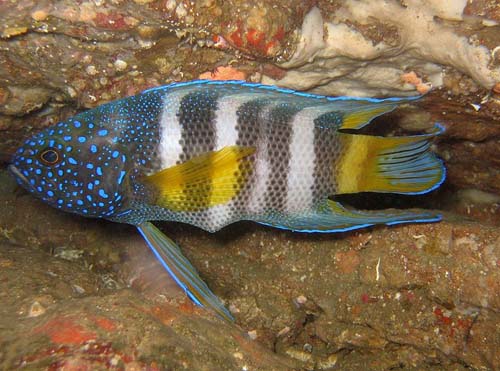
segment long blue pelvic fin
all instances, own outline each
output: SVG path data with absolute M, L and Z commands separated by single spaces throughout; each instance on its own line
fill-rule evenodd
M 185 292 L 192 301 L 199 306 L 211 309 L 219 316 L 223 319 L 229 322 L 234 322 L 234 319 L 230 312 L 226 309 L 220 300 L 209 288 L 206 284 L 199 276 L 196 270 L 182 254 L 181 250 L 177 245 L 150 222 L 144 222 L 136 226 L 157 258 L 174 280 Z
M 415 212 L 404 210 L 370 211 L 350 210 L 345 208 L 338 202 L 328 200 L 316 210 L 303 215 L 285 216 L 280 217 L 275 215 L 270 219 L 258 221 L 262 224 L 298 232 L 317 233 L 324 233 L 343 232 L 362 228 L 379 224 L 392 225 L 407 223 L 413 223 L 436 222 L 442 219 L 441 215 L 433 212 Z

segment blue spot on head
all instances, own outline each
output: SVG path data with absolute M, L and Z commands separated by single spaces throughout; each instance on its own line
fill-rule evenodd
M 119 156 L 119 152 L 115 150 L 115 151 L 112 152 L 112 156 L 113 158 L 117 158 Z
M 96 153 L 98 149 L 96 145 L 94 144 L 93 143 L 90 147 L 90 150 L 92 153 Z
M 73 148 L 72 146 L 67 146 L 66 148 L 66 152 L 71 152 Z
M 109 197 L 104 190 L 105 189 L 99 189 L 99 192 L 98 192 L 101 197 L 103 198 L 107 198 Z
M 88 183 L 87 186 L 88 189 L 91 190 L 93 189 L 93 183 Z
M 126 173 L 123 169 L 121 172 L 120 170 L 120 174 L 118 180 L 118 184 L 122 184 L 124 177 Z
M 89 123 L 88 126 L 88 128 L 93 129 L 94 128 L 94 124 L 93 123 Z
M 108 130 L 106 129 L 102 129 L 100 130 L 96 133 L 100 136 L 104 136 L 108 135 Z
M 69 163 L 75 165 L 77 164 L 77 162 L 74 158 L 70 157 L 69 156 L 68 161 Z
M 91 163 L 87 163 L 86 168 L 89 169 L 93 169 L 94 167 L 95 166 Z
M 81 122 L 77 121 L 74 121 L 74 126 L 77 128 L 81 127 Z
M 78 136 L 78 141 L 81 143 L 85 143 L 87 139 L 85 136 L 80 136 L 79 138 Z
M 37 175 L 41 175 L 42 172 L 41 169 L 36 169 L 35 172 Z
M 63 137 L 63 140 L 68 142 L 69 141 L 73 140 L 71 139 L 73 138 L 69 135 L 67 135 Z
M 57 203 L 60 205 L 61 205 L 65 202 L 61 199 L 58 199 Z
M 76 201 L 77 205 L 81 205 L 80 206 L 84 204 L 85 203 L 81 200 L 79 199 Z
M 92 196 L 91 195 L 87 195 L 86 197 L 89 202 L 92 202 Z
M 47 194 L 49 197 L 53 197 L 54 196 L 54 192 L 50 190 L 48 192 L 47 190 Z
M 100 176 L 102 176 L 102 169 L 99 165 L 96 169 L 96 173 Z

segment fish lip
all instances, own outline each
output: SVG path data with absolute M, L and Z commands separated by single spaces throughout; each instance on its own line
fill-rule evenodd
M 26 177 L 22 174 L 20 170 L 16 168 L 13 164 L 10 164 L 8 167 L 8 171 L 10 171 L 16 178 L 20 179 L 25 186 L 29 188 L 32 188 L 30 183 Z

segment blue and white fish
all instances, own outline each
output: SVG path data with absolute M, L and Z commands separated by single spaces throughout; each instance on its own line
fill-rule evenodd
M 400 137 L 383 137 L 358 134 L 357 130 L 365 126 L 374 118 L 392 110 L 399 104 L 413 98 L 367 99 L 319 96 L 239 81 L 195 81 L 149 89 L 137 95 L 99 106 L 46 129 L 28 139 L 16 153 L 9 168 L 20 185 L 45 202 L 63 211 L 135 225 L 165 269 L 196 304 L 210 308 L 229 321 L 233 317 L 202 280 L 174 242 L 157 229 L 150 221 L 159 220 L 184 222 L 212 232 L 240 220 L 249 220 L 276 227 L 301 232 L 340 232 L 373 225 L 439 221 L 441 216 L 431 212 L 385 211 L 371 212 L 347 209 L 328 198 L 334 195 L 361 192 L 389 192 L 405 194 L 423 194 L 436 188 L 444 181 L 445 171 L 442 162 L 429 151 L 430 141 L 438 133 Z

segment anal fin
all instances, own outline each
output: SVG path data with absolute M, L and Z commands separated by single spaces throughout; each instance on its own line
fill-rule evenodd
M 413 223 L 436 222 L 441 220 L 441 215 L 433 212 L 415 212 L 404 210 L 370 211 L 351 210 L 344 208 L 340 203 L 330 200 L 328 200 L 318 208 L 308 213 L 301 215 L 274 217 L 264 221 L 259 221 L 261 224 L 268 225 L 278 228 L 291 230 L 299 232 L 320 233 L 344 232 L 379 224 L 391 225 L 407 223 Z
M 185 292 L 192 301 L 199 306 L 209 308 L 226 321 L 233 323 L 234 319 L 231 314 L 224 306 L 218 297 L 214 294 L 200 277 L 195 269 L 191 264 L 183 255 L 179 247 L 150 222 L 143 222 L 137 226 L 139 231 L 156 257 L 174 280 Z

